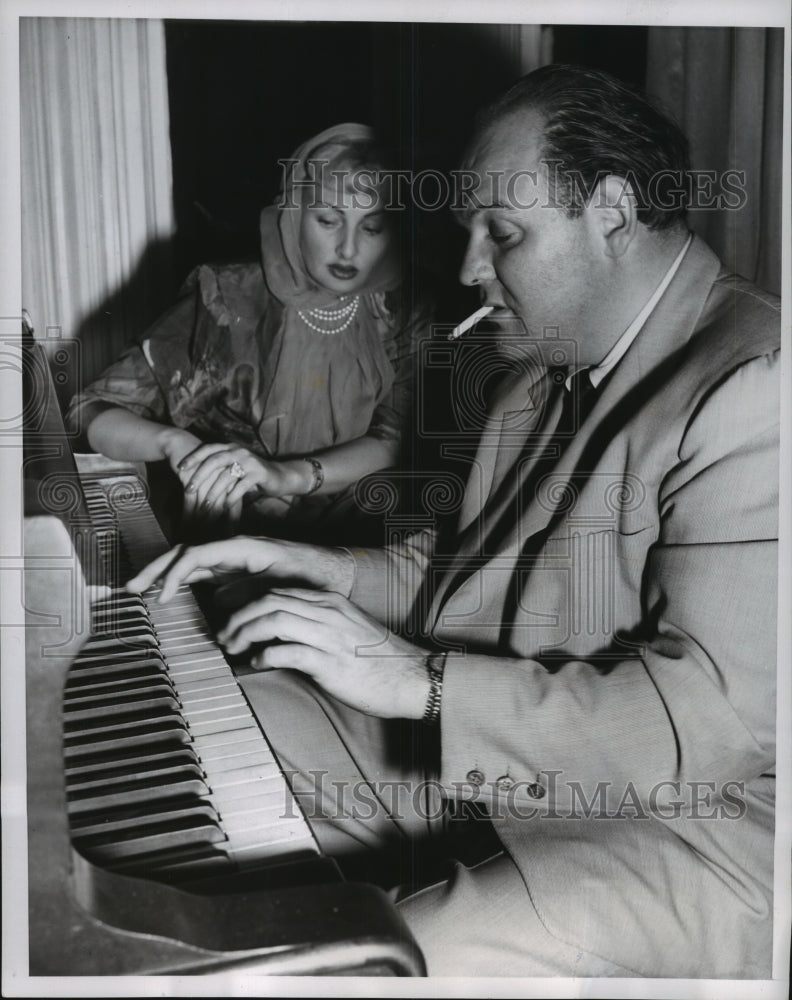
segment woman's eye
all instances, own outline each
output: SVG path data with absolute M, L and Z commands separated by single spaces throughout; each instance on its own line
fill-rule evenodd
M 382 227 L 372 226 L 364 226 L 363 228 L 366 233 L 373 235 L 379 235 L 383 231 Z
M 337 220 L 333 217 L 324 216 L 319 216 L 318 221 L 320 225 L 326 228 L 332 228 L 337 224 Z

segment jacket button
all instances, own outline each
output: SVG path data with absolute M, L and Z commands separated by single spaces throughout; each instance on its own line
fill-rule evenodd
M 546 795 L 546 791 L 543 786 L 537 783 L 527 785 L 526 792 L 529 797 L 536 799 L 542 798 Z
M 500 791 L 507 792 L 514 786 L 515 782 L 509 775 L 503 775 L 496 780 L 496 786 Z
M 466 776 L 468 782 L 476 786 L 480 786 L 484 784 L 485 776 L 481 770 L 477 769 L 471 769 Z

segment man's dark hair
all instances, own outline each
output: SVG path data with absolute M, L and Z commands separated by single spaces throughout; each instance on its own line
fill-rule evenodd
M 688 141 L 675 121 L 653 99 L 607 73 L 580 66 L 556 64 L 543 67 L 525 76 L 479 114 L 476 121 L 477 135 L 511 112 L 534 109 L 544 118 L 542 158 L 549 166 L 551 188 L 557 203 L 571 218 L 580 215 L 601 177 L 611 174 L 628 179 L 638 203 L 638 217 L 649 229 L 664 230 L 685 219 L 689 198 L 688 187 L 689 156 Z

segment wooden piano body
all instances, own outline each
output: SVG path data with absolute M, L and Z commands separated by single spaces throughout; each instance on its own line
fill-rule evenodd
M 225 865 L 217 875 L 211 866 L 177 878 L 143 859 L 135 865 L 106 865 L 76 846 L 70 816 L 75 792 L 68 792 L 65 736 L 73 718 L 92 717 L 89 726 L 101 725 L 102 708 L 82 714 L 64 706 L 64 696 L 81 661 L 95 675 L 112 656 L 103 645 L 95 647 L 95 601 L 106 599 L 107 552 L 96 554 L 101 541 L 84 502 L 83 480 L 75 467 L 52 390 L 38 379 L 27 391 L 49 393 L 35 426 L 26 435 L 25 468 L 26 503 L 25 560 L 29 924 L 30 976 L 159 975 L 206 973 L 238 969 L 273 975 L 423 975 L 421 952 L 386 894 L 375 886 L 344 882 L 335 864 L 297 831 L 295 849 L 266 848 L 261 859 Z M 92 781 L 102 802 L 102 766 Z M 102 658 L 86 660 L 86 650 L 102 647 Z M 77 761 L 88 764 L 100 755 L 88 753 Z M 197 729 L 186 716 L 187 740 Z M 115 716 L 101 730 L 112 734 Z M 145 818 L 136 837 L 146 835 Z

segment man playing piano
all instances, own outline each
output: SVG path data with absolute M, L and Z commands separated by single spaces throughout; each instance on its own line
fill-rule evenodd
M 220 637 L 231 654 L 250 654 L 253 670 L 241 681 L 327 852 L 341 858 L 396 858 L 392 882 L 411 882 L 410 862 L 443 842 L 451 804 L 466 798 L 488 813 L 500 844 L 475 866 L 452 862 L 436 883 L 400 895 L 400 906 L 424 953 L 429 975 L 530 975 L 765 978 L 771 975 L 779 382 L 779 308 L 777 300 L 725 271 L 702 240 L 688 233 L 679 182 L 686 168 L 686 143 L 676 126 L 622 84 L 598 72 L 548 66 L 523 79 L 481 117 L 466 156 L 468 246 L 460 279 L 478 287 L 504 337 L 521 320 L 525 372 L 503 386 L 484 434 L 465 497 L 453 558 L 432 559 L 433 534 L 420 531 L 386 550 L 351 551 L 239 538 L 167 554 L 130 582 L 139 591 L 161 578 L 165 601 L 181 582 L 255 574 L 270 589 L 232 614 Z M 422 607 L 423 640 L 409 642 L 399 630 Z M 561 358 L 548 329 L 578 352 Z

